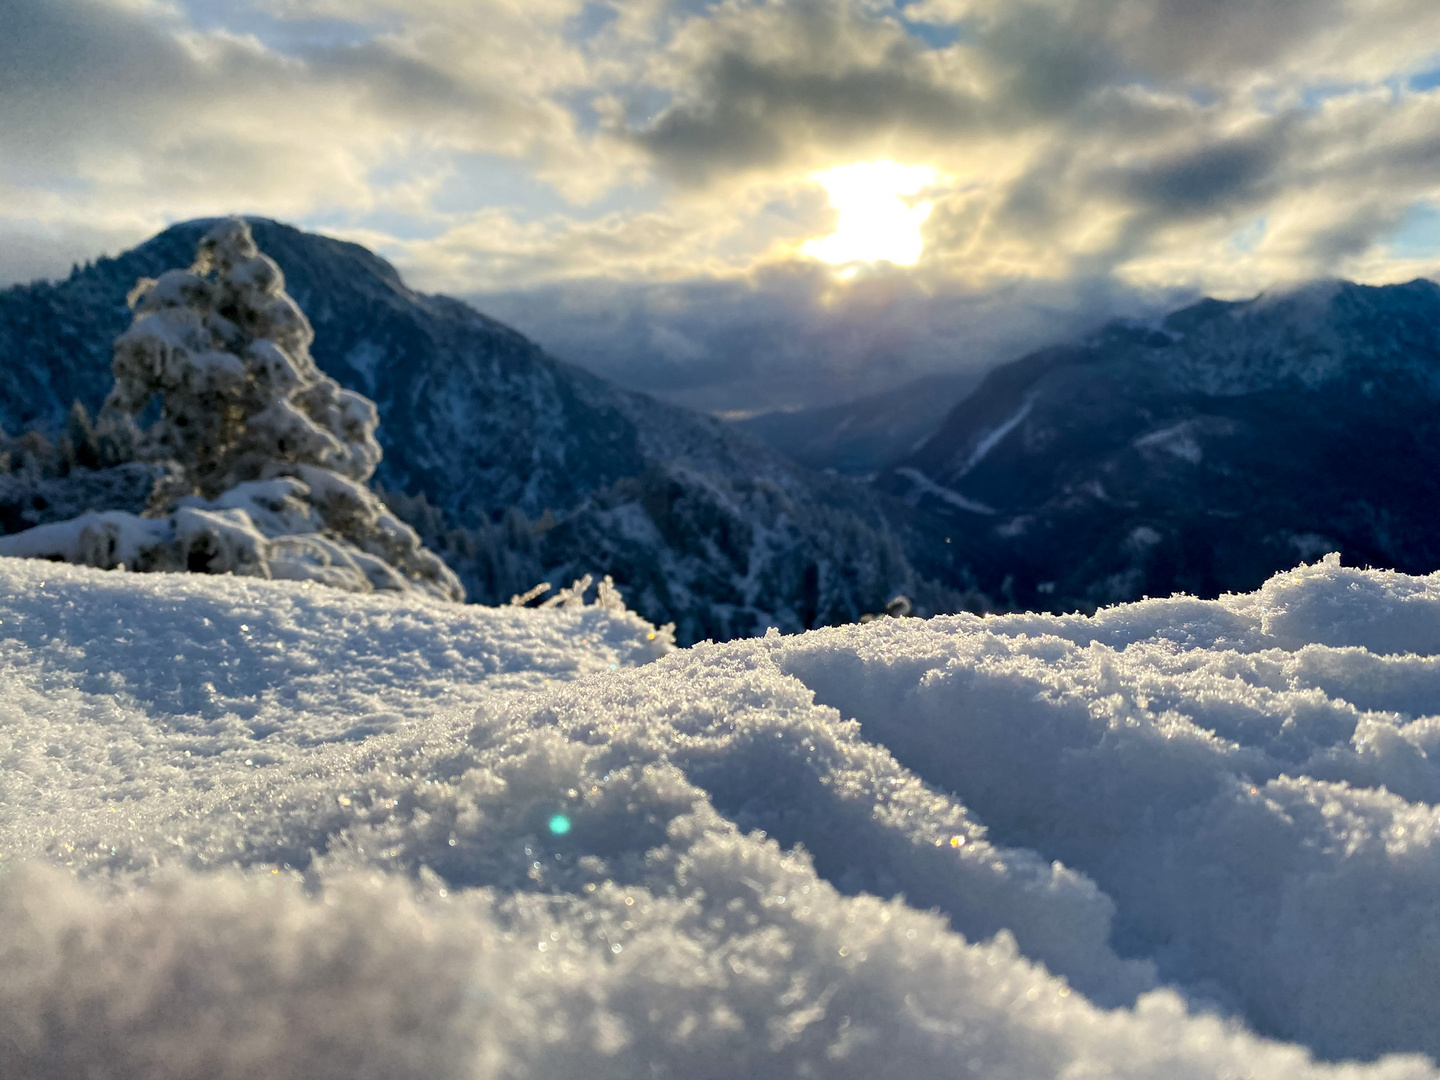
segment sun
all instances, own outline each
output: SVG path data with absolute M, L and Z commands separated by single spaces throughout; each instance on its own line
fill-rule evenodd
M 920 229 L 931 213 L 933 203 L 928 200 L 911 204 L 905 199 L 938 182 L 937 170 L 927 166 L 906 165 L 890 161 L 872 161 L 831 168 L 810 177 L 825 188 L 839 217 L 833 234 L 808 241 L 801 246 L 802 253 L 832 264 L 887 261 L 902 266 L 915 265 L 924 247 Z

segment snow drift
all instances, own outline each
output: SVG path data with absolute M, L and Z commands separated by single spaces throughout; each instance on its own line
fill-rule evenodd
M 1084 618 L 1033 615 L 896 620 L 670 651 L 664 635 L 627 612 L 593 607 L 486 609 L 252 579 L 120 574 L 0 558 L 0 1074 L 7 1076 L 344 1077 L 1433 1077 L 1440 1046 L 1440 861 L 1435 850 L 1440 746 L 1440 580 L 1342 568 L 1335 559 L 1278 576 L 1253 595 L 1143 601 Z

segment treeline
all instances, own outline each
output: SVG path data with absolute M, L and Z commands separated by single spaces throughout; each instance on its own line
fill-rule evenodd
M 81 401 L 75 400 L 70 408 L 63 431 L 53 440 L 40 430 L 30 430 L 12 437 L 0 426 L 0 474 L 31 481 L 65 478 L 77 469 L 98 471 L 133 461 L 135 454 L 133 429 L 111 424 L 97 424 Z

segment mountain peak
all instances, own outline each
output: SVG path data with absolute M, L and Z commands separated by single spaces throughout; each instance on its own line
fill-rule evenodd
M 1326 551 L 1341 551 L 1353 561 L 1424 573 L 1440 566 L 1440 433 L 1434 418 L 1440 398 L 1440 285 L 1422 280 L 1379 287 L 1325 279 L 1243 301 L 1201 300 L 1155 323 L 1115 322 L 1081 343 L 1046 349 L 994 370 L 925 445 L 880 477 L 882 488 L 951 523 L 983 589 L 998 590 L 1007 577 L 1020 605 L 1079 607 L 1183 590 L 1209 596 L 1253 588 L 1269 574 Z M 965 507 L 991 508 L 988 518 Z

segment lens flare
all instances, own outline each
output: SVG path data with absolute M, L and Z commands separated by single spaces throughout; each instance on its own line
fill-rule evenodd
M 553 835 L 566 835 L 571 829 L 571 822 L 569 818 L 562 814 L 556 814 L 549 819 L 548 826 Z
M 938 181 L 938 174 L 932 167 L 903 165 L 892 161 L 874 161 L 837 167 L 816 174 L 811 178 L 824 187 L 839 217 L 833 234 L 808 241 L 800 248 L 803 253 L 832 264 L 887 261 L 899 265 L 914 265 L 919 259 L 924 245 L 919 229 L 932 212 L 933 204 L 929 199 L 912 205 L 905 200 Z

